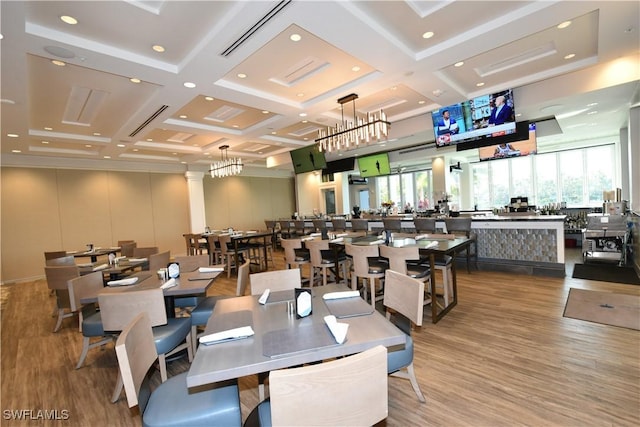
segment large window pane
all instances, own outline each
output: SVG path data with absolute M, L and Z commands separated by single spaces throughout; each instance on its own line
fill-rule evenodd
M 415 200 L 414 181 L 412 173 L 406 173 L 401 175 L 402 187 L 402 201 L 404 205 L 410 208 L 416 208 Z M 401 206 L 398 207 L 401 208 Z
M 490 181 L 492 189 L 492 203 L 494 207 L 504 207 L 510 203 L 509 176 L 509 163 L 507 159 L 492 161 L 490 165 Z
M 426 171 L 422 172 L 416 172 L 415 174 L 416 196 L 418 201 L 417 208 L 420 210 L 424 210 L 429 209 L 433 206 L 432 201 L 431 171 Z
M 473 165 L 473 185 L 474 205 L 478 207 L 478 209 L 483 210 L 491 209 L 495 206 L 491 202 L 490 186 L 488 168 L 488 163 L 485 162 Z
M 535 174 L 537 194 L 536 199 L 536 206 L 543 206 L 558 202 L 557 164 L 556 159 L 557 157 L 555 153 L 550 153 L 548 154 L 540 154 L 535 157 L 535 166 L 536 174 Z
M 586 158 L 587 180 L 588 206 L 600 206 L 603 201 L 603 196 L 602 192 L 606 190 L 612 190 L 614 187 L 613 182 L 614 172 L 613 167 L 614 163 L 613 158 L 614 154 L 612 145 L 605 146 L 595 147 L 585 150 Z
M 402 210 L 402 201 L 400 187 L 400 176 L 397 174 L 388 176 L 389 180 L 389 193 L 391 201 L 395 202 L 395 206 Z
M 511 165 L 511 191 L 512 197 L 526 197 L 530 200 L 532 205 L 534 202 L 534 195 L 532 177 L 531 157 L 520 157 L 510 159 Z
M 389 186 L 387 176 L 381 177 L 376 178 L 377 193 L 377 197 L 376 206 L 372 206 L 372 209 L 380 208 L 382 202 L 390 200 Z
M 571 150 L 559 153 L 559 168 L 560 172 L 562 201 L 569 207 L 576 207 L 585 206 L 586 202 L 584 198 L 585 180 L 583 161 L 582 150 Z

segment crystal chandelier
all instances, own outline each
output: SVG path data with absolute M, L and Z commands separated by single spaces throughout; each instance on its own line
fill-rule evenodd
M 319 136 L 315 141 L 319 146 L 320 151 L 324 151 L 329 152 L 356 148 L 361 145 L 365 145 L 374 140 L 386 139 L 390 125 L 383 110 L 376 114 L 369 113 L 364 117 L 356 117 L 355 99 L 359 98 L 357 94 L 351 94 L 336 100 L 341 106 L 342 118 L 342 122 L 333 127 L 329 127 L 325 130 L 319 130 Z M 353 107 L 353 121 L 349 122 L 345 121 L 344 114 L 344 104 L 352 101 Z
M 223 145 L 218 148 L 221 150 L 221 161 L 212 162 L 210 172 L 212 178 L 221 178 L 229 176 L 237 175 L 241 173 L 243 166 L 240 158 L 229 158 L 227 152 L 229 145 Z

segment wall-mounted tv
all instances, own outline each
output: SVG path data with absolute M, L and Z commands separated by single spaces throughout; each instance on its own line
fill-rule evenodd
M 516 132 L 515 113 L 515 107 L 512 89 L 482 96 L 443 108 L 431 112 L 435 139 L 436 147 L 444 147 L 470 141 L 510 134 Z
M 379 176 L 392 174 L 391 172 L 388 153 L 380 153 L 359 157 L 357 158 L 359 173 L 362 178 Z
M 319 147 L 316 143 L 308 146 L 290 151 L 290 155 L 292 160 L 295 174 L 305 173 L 326 168 L 326 161 L 324 153 L 319 150 Z
M 537 153 L 536 124 L 534 123 L 529 123 L 528 139 L 526 139 L 510 142 L 504 142 L 500 144 L 489 146 L 479 148 L 479 157 L 480 161 L 492 160 L 516 157 L 529 155 Z

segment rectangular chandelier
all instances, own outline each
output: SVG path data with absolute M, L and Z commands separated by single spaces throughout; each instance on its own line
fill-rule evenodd
M 361 145 L 365 145 L 373 140 L 377 141 L 388 137 L 388 131 L 391 125 L 382 109 L 377 113 L 367 113 L 365 117 L 356 117 L 355 99 L 359 98 L 357 94 L 351 94 L 336 100 L 341 106 L 342 118 L 342 122 L 333 127 L 329 127 L 325 130 L 319 130 L 319 137 L 314 141 L 319 144 L 319 150 L 329 152 L 356 148 Z M 344 117 L 344 104 L 352 101 L 353 107 L 353 122 L 347 122 Z
M 211 165 L 210 173 L 212 178 L 221 178 L 240 174 L 243 168 L 243 165 L 240 158 L 229 158 L 227 152 L 229 145 L 223 145 L 218 148 L 221 150 L 221 160 L 213 162 Z

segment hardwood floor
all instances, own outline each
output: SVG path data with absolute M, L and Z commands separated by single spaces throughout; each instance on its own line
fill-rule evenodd
M 394 426 L 634 426 L 640 424 L 640 332 L 562 317 L 565 301 L 571 287 L 640 295 L 640 286 L 580 280 L 570 278 L 546 278 L 473 271 L 470 275 L 462 267 L 458 270 L 459 304 L 438 324 L 427 323 L 414 331 L 416 373 L 428 403 L 419 404 L 408 381 L 389 377 L 389 416 L 383 425 Z M 55 319 L 51 316 L 54 299 L 49 295 L 44 280 L 1 286 L 1 318 L 2 426 L 51 425 L 78 426 L 139 426 L 140 418 L 130 415 L 124 396 L 114 405 L 108 400 L 116 380 L 117 364 L 112 343 L 104 349 L 91 349 L 83 368 L 74 370 L 81 348 L 81 335 L 78 331 L 76 318 L 66 319 L 59 333 L 52 333 Z M 247 377 L 240 380 L 244 419 L 258 401 L 256 377 Z M 66 421 L 10 420 L 11 411 L 32 410 L 28 418 L 37 418 L 46 410 Z M 235 279 L 221 275 L 209 294 L 231 294 L 235 292 Z M 168 364 L 169 376 L 189 369 L 184 357 Z M 283 267 L 282 252 L 274 252 L 278 268 Z M 160 381 L 157 371 L 153 380 Z

